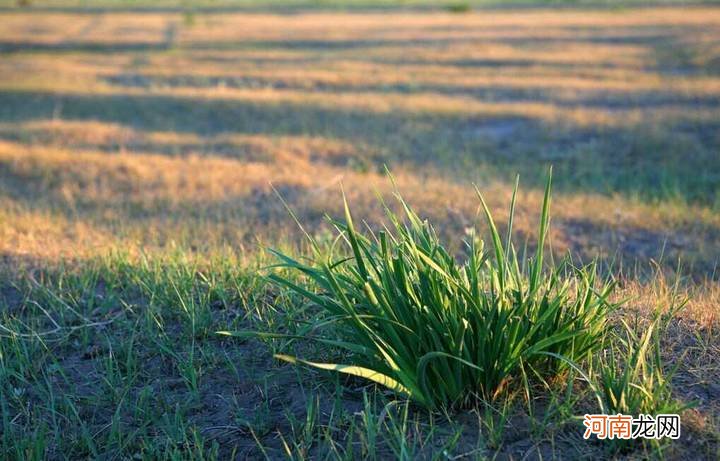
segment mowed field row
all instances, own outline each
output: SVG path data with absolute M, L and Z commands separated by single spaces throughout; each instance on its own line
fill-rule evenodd
M 35 258 L 82 255 L 130 242 L 161 248 L 172 240 L 184 246 L 206 250 L 293 238 L 294 230 L 270 188 L 271 181 L 295 207 L 317 224 L 325 212 L 338 212 L 337 197 L 341 181 L 367 220 L 379 215 L 370 206 L 375 189 L 389 190 L 383 167 L 388 165 L 420 212 L 445 224 L 450 234 L 475 222 L 477 208 L 470 183 L 478 183 L 495 203 L 504 203 L 516 172 L 531 190 L 539 187 L 547 165 L 555 165 L 557 194 L 553 247 L 560 253 L 568 249 L 583 257 L 619 255 L 630 263 L 663 256 L 672 265 L 680 254 L 699 276 L 712 274 L 720 252 L 718 124 L 720 108 L 720 11 L 708 8 L 657 8 L 613 11 L 485 11 L 469 14 L 390 12 L 386 13 L 228 14 L 117 13 L 76 14 L 5 12 L 0 31 L 0 167 L 4 221 L 2 250 L 8 257 Z M 530 236 L 533 219 L 539 194 L 531 191 L 522 201 L 518 230 Z

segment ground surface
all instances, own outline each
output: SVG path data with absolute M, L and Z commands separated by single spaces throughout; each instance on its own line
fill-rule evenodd
M 693 429 L 668 451 L 670 458 L 690 449 L 699 457 L 716 458 L 718 346 L 714 333 L 718 294 L 715 276 L 720 244 L 720 8 L 688 7 L 609 10 L 492 10 L 458 14 L 440 11 L 245 13 L 102 12 L 31 12 L 11 9 L 0 13 L 0 253 L 3 269 L 0 303 L 1 334 L 3 450 L 41 450 L 51 458 L 156 456 L 195 450 L 238 456 L 339 455 L 437 454 L 512 457 L 576 456 L 588 449 L 577 422 L 567 418 L 530 424 L 522 413 L 496 441 L 481 414 L 452 415 L 452 420 L 411 412 L 404 424 L 401 405 L 383 411 L 384 397 L 370 391 L 364 403 L 361 382 L 343 382 L 272 362 L 271 350 L 280 344 L 226 342 L 211 334 L 214 330 L 245 327 L 293 329 L 295 301 L 279 297 L 255 276 L 261 244 L 296 246 L 300 235 L 270 186 L 271 182 L 313 232 L 324 233 L 323 215 L 341 212 L 340 183 L 344 186 L 357 216 L 377 223 L 381 210 L 374 197 L 391 189 L 384 167 L 391 169 L 404 196 L 457 247 L 467 228 L 479 222 L 472 182 L 478 185 L 502 220 L 516 172 L 523 184 L 515 227 L 521 240 L 534 235 L 546 167 L 555 166 L 552 251 L 584 260 L 599 257 L 623 280 L 623 291 L 634 296 L 628 310 L 643 312 L 668 301 L 663 281 L 652 275 L 653 261 L 694 298 L 668 341 L 668 359 L 682 362 L 679 396 L 701 402 L 689 417 Z M 593 445 L 590 457 L 604 452 L 602 445 Z

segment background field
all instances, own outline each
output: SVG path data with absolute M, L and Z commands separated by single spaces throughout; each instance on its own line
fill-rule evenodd
M 522 242 L 534 235 L 547 165 L 555 166 L 552 252 L 587 261 L 598 256 L 623 282 L 624 293 L 634 296 L 629 310 L 645 311 L 668 300 L 664 276 L 694 296 L 667 351 L 672 363 L 683 357 L 682 398 L 701 401 L 683 447 L 708 458 L 716 455 L 718 344 L 713 335 L 718 297 L 716 274 L 720 244 L 720 9 L 711 6 L 584 9 L 488 9 L 459 14 L 431 8 L 342 11 L 295 8 L 291 11 L 245 12 L 215 4 L 208 8 L 137 11 L 123 3 L 119 12 L 72 2 L 34 3 L 38 11 L 11 8 L 8 1 L 0 15 L 0 256 L 3 267 L 3 324 L 34 332 L 63 327 L 48 338 L 34 335 L 26 342 L 9 333 L 2 337 L 4 446 L 30 450 L 41 439 L 50 457 L 141 454 L 149 457 L 192 448 L 211 451 L 215 441 L 223 454 L 284 456 L 283 438 L 300 440 L 292 419 L 303 420 L 316 395 L 333 389 L 331 379 L 308 385 L 308 376 L 271 362 L 270 352 L 253 341 L 241 346 L 215 338 L 209 332 L 245 322 L 265 322 L 279 308 L 255 273 L 262 244 L 295 248 L 301 236 L 270 187 L 271 182 L 313 232 L 324 233 L 323 215 L 341 213 L 340 184 L 344 186 L 357 218 L 376 224 L 382 215 L 374 194 L 391 190 L 383 166 L 390 168 L 406 198 L 458 248 L 467 228 L 480 222 L 472 183 L 479 185 L 502 221 L 517 172 L 522 184 L 515 229 Z M 368 410 L 356 390 L 332 411 L 324 406 L 304 453 L 348 453 L 344 447 L 365 446 L 367 433 L 342 426 Z M 545 456 L 583 447 L 578 426 L 530 435 L 521 421 L 519 433 L 500 444 L 503 456 Z M 461 424 L 444 422 L 436 440 L 432 422 L 419 414 L 413 439 L 421 453 L 436 453 Z M 493 445 L 477 433 L 480 422 L 464 421 L 452 453 L 488 454 Z M 102 328 L 71 328 L 82 319 L 102 323 Z M 203 334 L 197 334 L 197 308 L 207 316 Z M 195 369 L 199 381 L 190 385 L 183 364 Z M 111 384 L 108 370 L 119 360 L 118 381 Z M 265 406 L 268 420 L 247 422 Z M 385 440 L 377 453 L 390 453 L 394 443 Z M 344 411 L 342 425 L 326 422 Z M 412 430 L 398 429 L 399 441 Z

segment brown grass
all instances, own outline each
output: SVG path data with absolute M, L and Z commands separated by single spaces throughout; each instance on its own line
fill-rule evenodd
M 211 248 L 244 245 L 256 239 L 283 240 L 295 234 L 269 188 L 271 182 L 316 223 L 325 211 L 336 213 L 338 186 L 341 181 L 370 221 L 378 217 L 371 205 L 374 190 L 389 191 L 381 166 L 388 163 L 405 193 L 428 216 L 447 223 L 448 233 L 476 222 L 476 207 L 470 184 L 478 181 L 496 204 L 505 203 L 514 171 L 521 171 L 533 187 L 549 162 L 562 165 L 556 197 L 554 246 L 558 254 L 569 249 L 584 257 L 619 255 L 631 265 L 664 255 L 670 267 L 681 256 L 698 278 L 712 273 L 720 246 L 720 222 L 715 210 L 717 180 L 694 192 L 693 168 L 716 168 L 719 73 L 720 10 L 713 8 L 654 8 L 616 11 L 494 11 L 461 15 L 433 12 L 258 14 L 199 14 L 191 26 L 177 13 L 51 14 L 3 12 L 0 34 L 0 159 L 1 197 L 5 213 L 3 252 L 39 256 L 85 254 L 110 246 L 159 245 L 178 240 L 189 247 Z M 649 197 L 638 196 L 630 179 L 603 186 L 602 174 L 611 179 L 629 168 L 649 172 Z M 539 194 L 531 190 L 523 199 L 518 231 L 530 237 Z M 680 201 L 657 193 L 653 177 L 675 171 Z M 586 175 L 601 170 L 600 179 Z

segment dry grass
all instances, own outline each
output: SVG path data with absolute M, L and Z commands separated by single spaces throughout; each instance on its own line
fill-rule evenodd
M 4 12 L 0 38 L 0 191 L 4 212 L 2 252 L 43 259 L 95 254 L 111 247 L 163 247 L 170 242 L 209 251 L 227 246 L 254 249 L 255 241 L 292 240 L 295 236 L 268 185 L 271 181 L 311 222 L 320 223 L 323 212 L 338 213 L 337 185 L 343 181 L 359 211 L 372 220 L 380 215 L 371 205 L 374 190 L 387 191 L 382 165 L 390 165 L 409 200 L 424 214 L 446 224 L 448 235 L 477 220 L 470 184 L 476 182 L 488 191 L 492 206 L 508 199 L 510 179 L 519 171 L 526 183 L 538 186 L 541 170 L 554 163 L 558 179 L 553 245 L 558 255 L 569 249 L 584 258 L 617 256 L 628 267 L 662 257 L 670 268 L 680 256 L 696 279 L 713 274 L 720 249 L 717 121 L 720 114 L 720 10 L 706 7 L 603 11 L 500 10 L 460 15 L 432 12 L 257 14 L 197 14 L 191 24 L 179 13 L 129 13 L 97 14 Z M 517 230 L 530 238 L 540 194 L 531 191 L 520 205 Z

